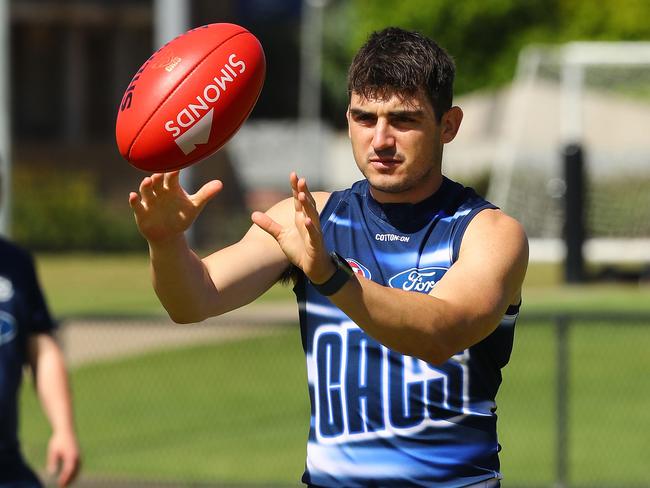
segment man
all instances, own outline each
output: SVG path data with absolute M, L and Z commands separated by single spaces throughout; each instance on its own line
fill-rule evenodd
M 139 192 L 129 196 L 141 232 L 149 242 L 154 288 L 171 317 L 179 323 L 196 322 L 250 303 L 287 273 L 295 277 L 312 409 L 304 483 L 318 487 L 397 486 L 499 486 L 499 470 L 495 396 L 501 380 L 500 370 L 509 359 L 527 261 L 527 241 L 521 226 L 470 190 L 441 176 L 442 147 L 454 139 L 462 119 L 462 110 L 452 106 L 453 61 L 436 43 L 416 33 L 390 28 L 372 35 L 352 62 L 348 78 L 349 102 L 347 117 L 354 158 L 365 179 L 343 191 L 331 193 L 311 192 L 304 178 L 290 174 L 293 197 L 251 217 L 254 224 L 240 241 L 201 260 L 189 249 L 182 233 L 210 199 L 222 188 L 219 181 L 208 182 L 196 194 L 187 196 L 178 184 L 178 173 L 156 174 L 143 179 Z
M 79 449 L 74 429 L 69 385 L 62 352 L 52 335 L 55 325 L 49 313 L 39 286 L 31 257 L 23 250 L 0 238 L 0 488 L 38 488 L 43 486 L 21 456 L 17 434 L 18 426 L 18 395 L 22 377 L 23 366 L 28 363 L 33 375 L 38 396 L 52 428 L 47 454 L 47 469 L 53 476 L 58 470 L 57 487 L 68 487 L 76 477 L 80 463 Z

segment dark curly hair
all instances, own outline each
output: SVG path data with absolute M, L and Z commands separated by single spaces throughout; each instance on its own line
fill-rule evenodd
M 348 96 L 354 92 L 366 98 L 378 97 L 383 98 L 396 94 L 409 97 L 423 90 L 432 104 L 436 117 L 439 122 L 443 115 L 452 105 L 455 70 L 454 62 L 450 55 L 432 40 L 420 33 L 393 27 L 373 32 L 354 57 L 348 72 Z

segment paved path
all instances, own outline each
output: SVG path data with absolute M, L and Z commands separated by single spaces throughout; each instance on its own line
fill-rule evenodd
M 152 351 L 192 344 L 235 340 L 245 337 L 275 333 L 285 328 L 287 324 L 294 324 L 298 328 L 298 312 L 296 303 L 254 304 L 216 318 L 210 319 L 198 324 L 179 325 L 164 317 L 158 318 L 132 318 L 70 319 L 63 323 L 59 334 L 69 366 L 73 367 L 92 362 L 116 358 L 120 358 Z

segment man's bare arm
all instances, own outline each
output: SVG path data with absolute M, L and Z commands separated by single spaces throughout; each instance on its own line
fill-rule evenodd
M 521 287 L 525 274 L 528 258 L 527 240 L 522 228 L 517 222 L 498 211 L 485 210 L 470 223 L 462 243 L 459 259 L 435 286 L 429 295 L 385 287 L 364 279 L 352 280 L 330 299 L 355 322 L 378 341 L 402 353 L 420 358 L 434 364 L 440 364 L 455 354 L 487 337 L 498 325 L 509 305 L 518 304 L 521 298 Z
M 240 241 L 203 259 L 190 249 L 183 233 L 195 219 L 207 202 L 221 190 L 221 183 L 216 181 L 208 183 L 194 195 L 188 195 L 181 189 L 177 173 L 157 174 L 144 179 L 140 187 L 140 194 L 131 193 L 129 201 L 134 211 L 139 230 L 148 241 L 153 285 L 159 299 L 173 320 L 179 323 L 189 323 L 201 321 L 209 317 L 219 315 L 249 303 L 266 291 L 275 283 L 290 263 L 275 240 L 256 226 L 252 226 Z M 274 205 L 267 213 L 272 218 L 288 225 L 293 219 L 294 211 L 292 198 Z

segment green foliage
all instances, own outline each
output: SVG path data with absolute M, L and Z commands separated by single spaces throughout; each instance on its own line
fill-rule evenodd
M 96 177 L 91 171 L 83 172 L 36 168 L 24 169 L 17 167 L 13 176 L 13 235 L 16 241 L 33 250 L 65 251 L 82 250 L 105 251 L 143 249 L 143 240 L 139 235 L 130 212 L 118 212 L 103 202 L 98 192 L 99 185 Z
M 650 3 L 646 0 L 602 0 L 598 2 L 587 0 L 564 0 L 556 2 L 561 22 L 561 31 L 565 39 L 616 40 L 647 40 L 650 35 L 650 25 L 647 20 L 650 16 Z
M 520 50 L 529 43 L 560 43 L 576 40 L 637 40 L 650 38 L 650 2 L 643 0 L 606 0 L 598 2 L 587 0 L 401 0 L 356 0 L 332 2 L 325 25 L 325 48 L 324 81 L 331 101 L 344 109 L 346 100 L 345 75 L 351 58 L 371 32 L 391 25 L 419 31 L 433 38 L 453 56 L 457 65 L 456 93 L 463 93 L 483 88 L 499 86 L 512 78 Z

